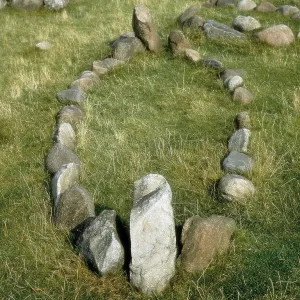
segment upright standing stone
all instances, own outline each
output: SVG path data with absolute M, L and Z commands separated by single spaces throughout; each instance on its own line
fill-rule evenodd
M 149 174 L 134 183 L 134 202 L 130 217 L 130 226 L 131 252 L 132 260 L 130 266 L 130 282 L 144 293 L 160 292 L 165 288 L 175 272 L 176 245 L 175 228 L 173 209 L 171 205 L 172 195 L 170 187 L 166 180 L 163 176 L 156 174 Z
M 181 241 L 183 245 L 181 257 L 181 263 L 184 269 L 189 272 L 193 272 L 205 269 L 218 254 L 221 254 L 228 250 L 231 236 L 236 228 L 235 220 L 223 216 L 213 215 L 207 218 L 202 218 L 198 216 L 193 216 L 186 221 L 183 227 Z
M 186 39 L 182 31 L 178 30 L 172 30 L 169 35 L 168 39 L 168 43 L 170 48 L 173 53 L 174 56 L 184 55 L 186 49 L 190 49 L 192 47 Z
M 60 143 L 72 150 L 76 149 L 75 148 L 75 141 L 76 135 L 75 137 L 75 132 L 72 127 L 71 124 L 67 123 L 63 123 L 59 124 L 54 134 L 54 141 L 58 143 Z
M 162 50 L 162 45 L 154 24 L 153 23 L 151 15 L 149 9 L 143 4 L 137 4 L 134 9 L 132 24 L 136 37 L 140 38 L 148 49 L 154 52 L 158 52 Z
M 82 230 L 82 232 L 76 240 L 75 245 L 78 251 L 84 258 L 86 262 L 90 265 L 101 275 L 105 275 L 121 268 L 124 263 L 124 250 L 117 233 L 116 226 L 116 212 L 112 210 L 104 210 L 100 215 L 93 219 L 87 220 L 86 225 Z M 72 231 L 75 232 L 76 228 Z

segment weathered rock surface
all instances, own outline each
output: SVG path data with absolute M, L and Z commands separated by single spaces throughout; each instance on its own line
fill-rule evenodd
M 205 22 L 203 26 L 203 28 L 207 37 L 213 39 L 232 39 L 230 38 L 239 39 L 246 39 L 246 35 L 226 25 L 219 22 L 212 20 L 208 20 L 210 21 Z
M 242 203 L 246 203 L 255 193 L 255 188 L 252 182 L 249 180 L 239 175 L 232 174 L 228 174 L 224 176 L 223 176 L 220 181 L 218 185 L 218 192 L 221 198 L 226 200 L 229 201 L 234 201 Z
M 69 106 L 64 106 L 59 112 L 57 116 L 57 122 L 58 124 L 65 123 L 69 123 L 73 126 L 75 126 L 84 119 L 84 114 L 82 110 L 79 107 L 71 105 Z
M 145 47 L 141 40 L 136 37 L 123 37 L 125 38 L 120 38 L 116 41 L 113 44 L 113 57 L 118 60 L 125 61 L 130 59 L 136 55 L 136 54 L 141 53 L 145 51 Z
M 230 90 L 228 91 L 235 91 L 236 88 L 237 90 L 237 88 L 242 86 L 243 84 L 243 78 L 239 76 L 231 76 L 233 77 L 228 77 L 224 82 L 224 87 L 228 89 Z
M 121 268 L 124 263 L 124 250 L 117 233 L 116 224 L 116 212 L 112 210 L 104 210 L 100 215 L 95 218 L 89 219 L 86 221 L 82 228 L 78 229 L 79 233 L 77 238 L 75 246 L 78 252 L 84 257 L 85 261 L 97 271 L 101 275 L 105 275 Z M 72 232 L 76 232 L 76 228 Z
M 182 27 L 185 28 L 198 29 L 202 28 L 204 23 L 205 23 L 205 19 L 203 17 L 196 15 L 187 20 L 187 21 L 183 23 Z
M 106 74 L 109 71 L 113 69 L 119 65 L 125 63 L 122 61 L 118 60 L 114 58 L 105 58 L 105 59 L 93 62 L 92 71 L 98 75 L 99 76 Z
M 58 100 L 63 103 L 73 102 L 74 103 L 80 103 L 86 100 L 87 96 L 87 95 L 82 89 L 80 86 L 74 86 L 69 89 L 61 91 L 58 92 L 57 95 Z
M 255 7 L 256 9 L 256 3 L 254 1 L 250 0 L 243 0 L 239 2 L 238 2 L 237 6 L 238 10 L 243 11 L 250 11 L 254 9 Z
M 132 23 L 133 29 L 135 33 L 136 37 L 140 38 L 145 45 L 147 49 L 154 52 L 158 52 L 162 50 L 162 45 L 151 16 L 149 9 L 143 4 L 137 4 L 134 9 Z
M 207 218 L 202 218 L 198 216 L 193 216 L 186 221 L 183 227 L 181 241 L 183 245 L 181 257 L 181 264 L 184 269 L 189 272 L 193 272 L 203 270 L 210 264 L 215 257 L 227 251 L 230 245 L 230 239 L 233 233 L 236 229 L 236 224 L 234 220 L 223 216 L 213 215 Z
M 293 32 L 288 26 L 280 24 L 282 25 L 276 25 L 265 29 L 257 34 L 258 38 L 262 41 L 272 46 L 283 46 L 288 45 L 294 42 L 295 38 Z
M 43 4 L 44 0 L 11 0 L 11 3 L 12 7 L 19 9 L 30 10 L 34 10 L 39 8 L 43 6 Z
M 178 17 L 178 21 L 181 26 L 184 26 L 185 22 L 187 21 L 194 16 L 195 16 L 198 11 L 200 11 L 201 7 L 200 5 L 194 5 L 188 8 Z
M 254 18 L 250 16 L 238 16 L 234 19 L 233 23 L 233 27 L 237 30 L 244 32 L 247 32 L 255 30 L 261 28 L 261 25 L 259 21 L 258 21 Z
M 238 102 L 242 104 L 249 104 L 253 101 L 254 97 L 252 93 L 245 88 L 243 87 L 239 87 L 234 90 L 233 99 L 233 100 Z
M 130 217 L 130 228 L 131 250 L 132 260 L 130 266 L 130 280 L 133 285 L 145 293 L 160 292 L 165 288 L 175 272 L 176 245 L 175 228 L 173 209 L 171 205 L 172 195 L 170 187 L 166 180 L 163 176 L 156 174 L 149 174 L 134 183 L 134 202 Z
M 246 154 L 235 151 L 233 151 L 229 153 L 229 154 L 224 160 L 222 164 L 223 169 L 228 172 L 235 173 L 250 173 L 252 170 L 254 163 L 252 158 Z
M 273 4 L 269 2 L 264 2 L 264 1 L 260 3 L 256 8 L 257 11 L 264 12 L 275 12 L 277 8 Z
M 70 89 L 74 88 L 75 87 L 79 87 L 82 89 L 86 89 L 92 87 L 92 86 L 100 83 L 100 79 L 98 75 L 95 72 L 87 70 L 87 71 L 82 72 L 78 79 L 77 79 L 71 83 Z
M 5 0 L 0 0 L 0 9 L 4 8 L 7 4 L 7 1 Z
M 281 14 L 286 16 L 293 15 L 299 12 L 300 11 L 298 7 L 290 5 L 284 5 L 280 7 L 279 6 L 278 10 Z
M 65 8 L 67 6 L 69 2 L 69 0 L 44 0 L 44 5 L 48 8 L 55 11 Z
M 111 47 L 114 48 L 118 43 L 124 39 L 128 38 L 129 37 L 135 37 L 135 33 L 133 31 L 131 32 L 126 32 L 121 34 L 117 39 L 112 42 L 111 43 Z
M 185 54 L 186 58 L 193 62 L 195 62 L 195 63 L 199 61 L 200 59 L 200 55 L 198 51 L 191 49 L 185 49 Z
M 249 129 L 243 128 L 234 132 L 230 139 L 229 138 L 228 147 L 228 151 L 248 152 L 247 151 L 247 149 L 251 132 L 250 131 Z
M 243 69 L 227 69 L 223 70 L 220 74 L 220 79 L 224 82 L 227 78 L 235 76 L 239 76 L 243 78 L 245 77 L 245 70 Z
M 80 186 L 76 185 L 71 187 L 67 189 L 61 194 L 55 210 L 54 219 L 56 226 L 60 228 L 66 228 L 71 229 L 85 221 L 87 219 L 95 216 L 95 210 L 93 201 L 87 190 Z
M 240 129 L 245 128 L 250 129 L 251 127 L 251 123 L 249 113 L 245 111 L 238 113 L 235 119 L 235 121 L 237 129 Z
M 76 136 L 74 130 L 71 125 L 72 124 L 66 123 L 63 123 L 59 124 L 54 134 L 54 141 L 58 143 L 60 143 L 72 150 L 76 149 L 75 148 Z
M 176 56 L 183 55 L 186 49 L 190 49 L 191 47 L 190 43 L 187 41 L 182 31 L 178 30 L 172 30 L 169 35 L 168 39 L 168 43 L 170 48 L 172 51 L 174 56 Z
M 46 166 L 47 170 L 51 173 L 54 173 L 58 171 L 63 165 L 71 163 L 76 163 L 74 164 L 80 165 L 80 160 L 78 156 L 71 150 L 65 146 L 59 143 L 56 143 L 50 150 L 46 158 Z
M 238 2 L 238 0 L 219 0 L 216 2 L 216 6 L 219 7 L 232 6 L 236 6 Z
M 204 58 L 202 61 L 202 63 L 205 67 L 214 69 L 218 70 L 223 69 L 223 63 L 213 58 Z
M 62 193 L 63 193 L 69 188 L 77 184 L 77 183 L 79 179 L 80 170 L 80 166 L 77 164 L 73 163 L 69 163 L 69 164 L 64 165 L 57 171 L 53 177 L 51 182 L 52 196 L 55 210 L 60 200 L 60 197 Z

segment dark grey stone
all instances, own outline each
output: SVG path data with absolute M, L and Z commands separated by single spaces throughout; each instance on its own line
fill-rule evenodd
M 207 37 L 213 39 L 247 39 L 246 35 L 226 25 L 219 22 L 212 20 L 208 20 L 210 21 L 205 22 L 203 26 L 203 28 L 205 32 Z
M 80 160 L 78 156 L 71 150 L 65 146 L 59 143 L 56 143 L 50 150 L 46 158 L 46 166 L 47 170 L 51 173 L 54 173 L 58 171 L 62 166 L 66 164 L 73 163 L 80 165 Z
M 57 95 L 58 100 L 63 103 L 73 102 L 76 103 L 80 103 L 87 99 L 87 94 L 78 86 L 74 86 L 69 89 L 58 92 Z
M 185 22 L 189 20 L 191 18 L 195 16 L 197 12 L 201 9 L 201 6 L 199 5 L 194 5 L 188 8 L 178 17 L 178 21 L 181 26 L 183 26 Z
M 234 6 L 236 6 L 238 2 L 238 0 L 218 0 L 216 4 L 217 7 Z
M 254 164 L 253 159 L 249 156 L 243 153 L 237 152 L 238 151 L 233 151 L 229 153 L 229 154 L 224 160 L 222 164 L 224 171 L 235 173 L 247 173 L 251 172 Z
M 205 67 L 214 69 L 218 70 L 223 69 L 223 63 L 213 58 L 204 58 L 202 61 L 202 63 Z
M 183 23 L 182 27 L 185 28 L 198 29 L 202 28 L 204 23 L 205 23 L 205 19 L 197 15 L 190 18 L 185 22 Z

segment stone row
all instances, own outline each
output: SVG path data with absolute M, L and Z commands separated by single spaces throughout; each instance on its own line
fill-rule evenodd
M 64 8 L 68 5 L 69 1 L 70 0 L 0 0 L 0 9 L 1 9 L 7 6 L 11 6 L 11 7 L 23 10 L 33 10 L 38 9 L 44 6 L 49 9 L 52 10 L 56 11 L 60 10 Z

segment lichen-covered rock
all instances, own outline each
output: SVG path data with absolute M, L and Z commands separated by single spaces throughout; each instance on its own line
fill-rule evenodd
M 243 0 L 239 2 L 238 2 L 237 6 L 238 10 L 243 11 L 250 11 L 254 9 L 255 7 L 256 9 L 256 3 L 254 1 L 250 0 Z
M 48 8 L 52 10 L 56 10 L 55 11 L 65 8 L 68 5 L 69 1 L 70 0 L 44 0 L 44 5 Z
M 172 205 L 171 206 L 172 195 L 170 187 L 166 180 L 163 176 L 156 174 L 149 174 L 134 183 L 134 202 L 130 217 L 130 228 L 131 250 L 132 260 L 130 266 L 130 280 L 133 285 L 145 293 L 160 292 L 168 285 L 169 281 L 173 276 L 175 272 L 176 245 L 175 228 L 175 224 Z
M 233 99 L 233 100 L 238 102 L 242 104 L 249 104 L 253 101 L 254 97 L 252 93 L 247 89 L 243 87 L 239 87 L 234 90 Z
M 77 236 L 75 242 L 75 247 L 77 250 L 83 257 L 87 263 L 101 275 L 105 275 L 122 268 L 124 261 L 124 249 L 119 238 L 116 227 L 116 212 L 112 210 L 104 210 L 95 218 L 88 219 L 83 226 L 77 226 L 82 228 L 72 230 L 72 234 Z
M 228 77 L 224 82 L 224 87 L 228 89 L 228 90 L 232 92 L 239 87 L 241 87 L 243 84 L 243 78 L 239 76 L 231 76 L 233 77 Z
M 34 10 L 39 8 L 43 6 L 43 4 L 44 0 L 11 0 L 11 3 L 12 7 L 19 9 L 28 10 Z
M 114 58 L 105 58 L 105 59 L 93 62 L 92 71 L 98 75 L 99 76 L 100 76 L 105 74 L 119 65 L 125 63 L 122 61 L 118 60 Z
M 59 143 L 55 143 L 53 147 L 50 150 L 46 158 L 46 166 L 47 170 L 51 173 L 54 173 L 58 171 L 63 165 L 71 163 L 76 163 L 74 164 L 80 165 L 80 160 L 78 156 L 71 150 L 65 146 Z
M 198 216 L 193 216 L 186 221 L 183 227 L 181 241 L 183 246 L 181 256 L 181 264 L 184 269 L 189 272 L 193 272 L 203 270 L 205 270 L 216 256 L 221 254 L 227 251 L 230 245 L 230 240 L 233 233 L 236 229 L 236 224 L 234 220 L 223 216 L 213 215 L 207 218 L 202 218 Z
M 233 133 L 228 142 L 228 151 L 248 152 L 247 151 L 247 149 L 251 132 L 250 131 L 249 129 L 243 128 L 241 129 L 239 129 Z
M 178 30 L 172 30 L 169 35 L 168 39 L 168 43 L 170 48 L 173 53 L 174 56 L 184 55 L 186 49 L 190 49 L 191 47 L 190 43 L 187 41 L 182 31 Z
M 258 38 L 262 41 L 266 43 L 271 46 L 284 46 L 289 45 L 295 41 L 295 39 L 294 35 L 292 31 L 288 26 L 281 24 L 279 25 L 272 26 L 263 30 L 257 34 Z
M 162 50 L 162 45 L 151 16 L 149 9 L 143 4 L 137 4 L 134 9 L 132 23 L 133 29 L 135 33 L 136 37 L 140 38 L 145 45 L 149 50 L 154 52 L 158 52 Z
M 244 32 L 247 32 L 255 30 L 261 28 L 261 25 L 259 21 L 258 21 L 254 18 L 250 16 L 238 16 L 234 19 L 233 23 L 233 27 L 237 30 Z
M 57 116 L 57 123 L 60 124 L 65 123 L 69 123 L 73 126 L 75 126 L 84 119 L 84 114 L 82 110 L 79 107 L 72 105 L 68 106 L 64 106 L 59 112 Z
M 229 154 L 224 160 L 222 164 L 223 170 L 232 173 L 250 173 L 252 170 L 254 163 L 252 158 L 246 154 L 235 151 L 233 151 L 229 153 Z
M 58 143 L 60 143 L 72 150 L 76 149 L 75 148 L 75 142 L 76 137 L 75 132 L 70 123 L 62 123 L 60 124 L 59 124 L 54 134 L 54 141 Z
M 71 102 L 76 103 L 81 103 L 86 100 L 87 96 L 87 95 L 82 89 L 80 86 L 75 86 L 71 88 L 66 90 L 59 91 L 57 94 L 57 98 L 60 102 L 65 103 Z
M 87 219 L 95 216 L 95 210 L 93 201 L 87 190 L 80 186 L 76 185 L 67 189 L 61 194 L 58 202 L 55 208 L 54 217 L 54 221 L 57 227 L 62 228 L 66 228 L 71 229 L 75 227 L 83 222 Z
M 225 200 L 239 202 L 244 204 L 245 203 L 251 198 L 252 198 L 256 191 L 254 186 L 252 182 L 249 180 L 239 175 L 233 174 L 226 174 L 226 175 L 222 177 L 218 185 L 218 192 L 220 197 Z
M 120 38 L 113 43 L 113 58 L 117 59 L 118 60 L 125 61 L 130 59 L 136 55 L 136 54 L 144 52 L 146 49 L 144 45 L 141 40 L 136 37 L 122 37 L 124 38 Z
M 208 20 L 210 21 L 205 22 L 203 26 L 203 28 L 207 37 L 213 39 L 246 39 L 246 35 L 226 25 L 219 22 L 212 20 Z
M 64 165 L 57 171 L 53 177 L 51 182 L 52 194 L 53 202 L 54 206 L 54 210 L 56 210 L 56 208 L 59 203 L 61 194 L 62 194 L 69 188 L 77 184 L 77 183 L 79 179 L 80 170 L 80 166 L 77 164 L 73 163 L 69 163 L 69 164 Z

